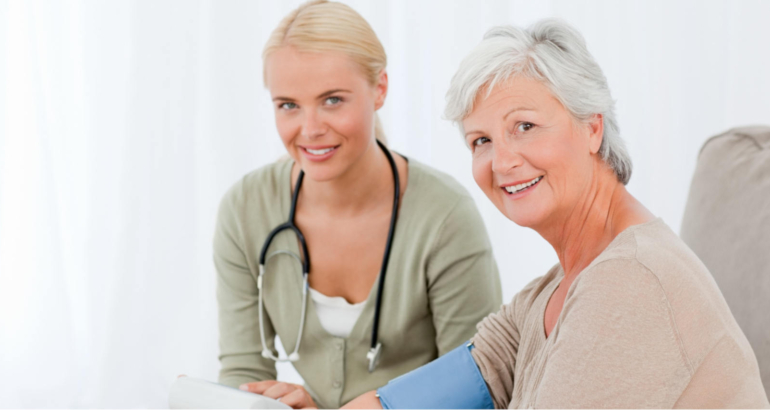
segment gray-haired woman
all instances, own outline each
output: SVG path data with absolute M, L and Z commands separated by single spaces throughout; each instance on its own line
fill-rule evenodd
M 472 342 L 351 402 L 348 406 L 417 408 L 424 407 L 616 407 L 769 407 L 754 354 L 707 269 L 670 228 L 635 199 L 624 187 L 631 175 L 631 162 L 619 134 L 607 81 L 576 30 L 559 20 L 543 20 L 526 31 L 511 27 L 495 27 L 461 64 L 448 93 L 447 117 L 459 123 L 473 157 L 473 174 L 477 183 L 499 210 L 516 224 L 534 229 L 554 247 L 560 263 L 520 291 L 509 304 L 480 323 Z

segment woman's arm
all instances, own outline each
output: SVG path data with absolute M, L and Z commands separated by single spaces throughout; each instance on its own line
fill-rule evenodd
M 219 320 L 220 348 L 220 361 L 222 366 L 219 379 L 220 383 L 236 387 L 244 383 L 265 380 L 274 380 L 277 376 L 274 362 L 261 356 L 262 349 L 259 332 L 258 292 L 255 280 L 249 268 L 242 245 L 244 243 L 237 216 L 239 211 L 244 206 L 239 205 L 239 195 L 241 184 L 236 184 L 225 196 L 220 205 L 214 241 L 214 260 L 217 272 L 217 293 Z M 267 319 L 264 324 L 266 340 L 271 350 L 275 335 L 272 324 Z
M 436 332 L 436 344 L 440 356 L 452 350 L 475 334 L 477 325 L 483 318 L 499 309 L 502 303 L 502 293 L 499 275 L 485 227 L 472 198 L 464 195 L 454 206 L 443 222 L 434 242 L 427 263 L 428 291 L 431 311 Z
M 510 403 L 515 382 L 514 377 L 517 360 L 520 336 L 519 328 L 515 319 L 516 305 L 524 291 L 515 296 L 511 303 L 502 306 L 500 311 L 490 315 L 478 324 L 478 332 L 471 340 L 476 347 L 471 353 L 487 385 L 496 408 L 507 408 Z

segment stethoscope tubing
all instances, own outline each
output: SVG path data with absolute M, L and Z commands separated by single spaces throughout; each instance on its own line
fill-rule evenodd
M 298 352 L 304 327 L 308 288 L 308 276 L 310 269 L 310 258 L 305 238 L 295 221 L 297 201 L 305 172 L 301 170 L 298 177 L 292 197 L 288 221 L 278 226 L 269 233 L 261 250 L 259 260 L 259 272 L 257 282 L 259 295 L 258 302 L 260 329 L 260 336 L 263 348 L 262 356 L 279 362 L 299 360 Z M 296 258 L 294 254 L 283 251 L 278 251 L 268 256 L 267 252 L 275 236 L 287 229 L 293 231 L 297 236 L 299 240 L 303 257 L 300 261 L 302 265 L 303 275 L 303 296 L 300 328 L 294 350 L 285 360 L 276 356 L 267 348 L 264 332 L 263 317 L 263 281 L 266 260 L 278 253 L 288 253 Z M 398 170 L 394 159 L 385 145 L 377 140 L 378 146 L 382 149 L 386 156 L 392 171 L 394 182 L 394 197 L 390 223 L 386 245 L 380 272 L 376 300 L 370 349 L 367 355 L 369 362 L 369 371 L 372 372 L 376 366 L 380 356 L 381 345 L 378 341 L 378 334 L 384 283 L 389 261 L 398 213 L 401 187 Z
M 389 262 L 391 247 L 395 229 L 399 207 L 400 195 L 400 179 L 396 164 L 392 156 L 386 147 L 378 140 L 378 143 L 385 153 L 390 165 L 393 174 L 394 182 L 394 193 L 393 206 L 391 214 L 391 218 L 387 240 L 381 268 L 376 301 L 370 349 L 376 349 L 378 340 L 378 330 L 380 318 L 381 306 L 382 298 L 384 287 L 385 276 Z
M 302 264 L 303 266 L 303 275 L 308 275 L 310 268 L 310 258 L 305 239 L 300 229 L 296 226 L 295 222 L 296 206 L 299 193 L 304 177 L 304 172 L 300 171 L 292 198 L 290 209 L 289 217 L 288 221 L 278 226 L 269 233 L 266 239 L 260 254 L 259 262 L 260 266 L 264 266 L 269 246 L 272 242 L 275 236 L 284 230 L 289 229 L 293 231 L 298 236 L 303 256 Z

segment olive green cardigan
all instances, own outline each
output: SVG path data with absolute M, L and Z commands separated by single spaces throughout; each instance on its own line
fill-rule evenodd
M 330 335 L 322 327 L 311 301 L 307 305 L 307 317 L 296 368 L 320 408 L 337 408 L 364 392 L 383 386 L 390 380 L 431 361 L 454 348 L 475 334 L 477 322 L 501 306 L 501 289 L 499 277 L 483 222 L 470 195 L 453 178 L 410 159 L 407 190 L 403 194 L 384 288 L 378 340 L 383 344 L 380 364 L 373 373 L 369 373 L 366 356 L 370 343 L 377 284 L 372 287 L 363 311 L 347 339 Z M 245 176 L 228 191 L 221 202 L 214 242 L 214 259 L 217 271 L 221 368 L 219 383 L 236 386 L 246 382 L 276 379 L 275 362 L 261 357 L 256 280 L 259 254 L 269 230 L 287 221 L 291 199 L 291 169 L 293 162 L 289 160 L 268 165 Z M 301 274 L 297 263 L 289 257 L 279 256 L 270 260 L 266 270 L 263 301 L 266 312 L 265 332 L 269 348 L 274 350 L 274 335 L 278 335 L 288 353 L 294 350 L 302 307 Z M 300 254 L 295 236 L 285 231 L 276 237 L 269 251 L 280 249 Z

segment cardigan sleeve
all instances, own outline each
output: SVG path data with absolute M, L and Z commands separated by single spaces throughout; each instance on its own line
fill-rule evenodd
M 475 332 L 476 324 L 489 314 L 498 309 L 501 304 L 502 294 L 499 275 L 485 227 L 471 197 L 462 196 L 443 221 L 434 243 L 427 263 L 428 291 L 429 302 L 436 334 L 436 344 L 439 356 L 444 355 L 469 339 Z
M 239 201 L 241 190 L 240 184 L 236 184 L 225 196 L 220 205 L 214 239 L 214 261 L 217 273 L 217 296 L 219 317 L 219 339 L 221 368 L 219 378 L 219 383 L 235 387 L 243 383 L 257 381 L 276 379 L 277 375 L 274 361 L 261 357 L 262 348 L 259 331 L 258 291 L 256 281 L 248 264 L 243 245 L 243 237 L 239 223 L 237 202 Z M 275 331 L 266 314 L 264 324 L 266 341 L 269 349 L 273 350 Z

